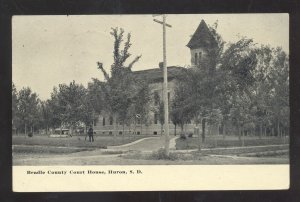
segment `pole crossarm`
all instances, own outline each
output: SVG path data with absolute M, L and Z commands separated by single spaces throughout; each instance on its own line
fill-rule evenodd
M 163 22 L 156 19 L 154 19 L 152 20 L 163 25 Z M 171 28 L 172 26 L 169 24 L 165 23 L 165 27 L 166 26 Z

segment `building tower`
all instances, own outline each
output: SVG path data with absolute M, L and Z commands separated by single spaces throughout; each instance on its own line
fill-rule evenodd
M 214 37 L 211 33 L 207 25 L 204 20 L 201 20 L 201 21 L 198 27 L 193 35 L 187 45 L 190 49 L 191 57 L 191 67 L 195 67 L 206 68 L 201 66 L 205 65 L 212 56 L 210 53 L 218 47 L 217 42 Z

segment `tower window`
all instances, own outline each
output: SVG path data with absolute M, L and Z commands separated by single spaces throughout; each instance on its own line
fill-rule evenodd
M 198 63 L 198 55 L 199 54 L 195 53 L 195 65 L 199 64 Z
M 199 62 L 201 60 L 202 56 L 202 52 L 199 52 Z
M 105 126 L 105 117 L 103 117 L 103 124 L 101 125 Z

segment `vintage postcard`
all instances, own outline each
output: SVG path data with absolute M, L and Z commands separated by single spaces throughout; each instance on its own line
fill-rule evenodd
M 136 191 L 183 190 L 272 190 L 289 188 L 289 140 L 290 134 L 289 79 L 289 15 L 284 13 L 271 14 L 184 14 L 138 15 L 68 15 L 12 16 L 12 122 L 13 192 L 77 191 Z

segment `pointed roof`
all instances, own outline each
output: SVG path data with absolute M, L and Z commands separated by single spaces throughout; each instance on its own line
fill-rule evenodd
M 191 48 L 191 49 L 195 48 L 204 47 L 213 47 L 217 46 L 217 43 L 215 39 L 211 33 L 207 25 L 204 20 L 201 20 L 201 21 L 198 27 L 187 45 L 187 47 Z

